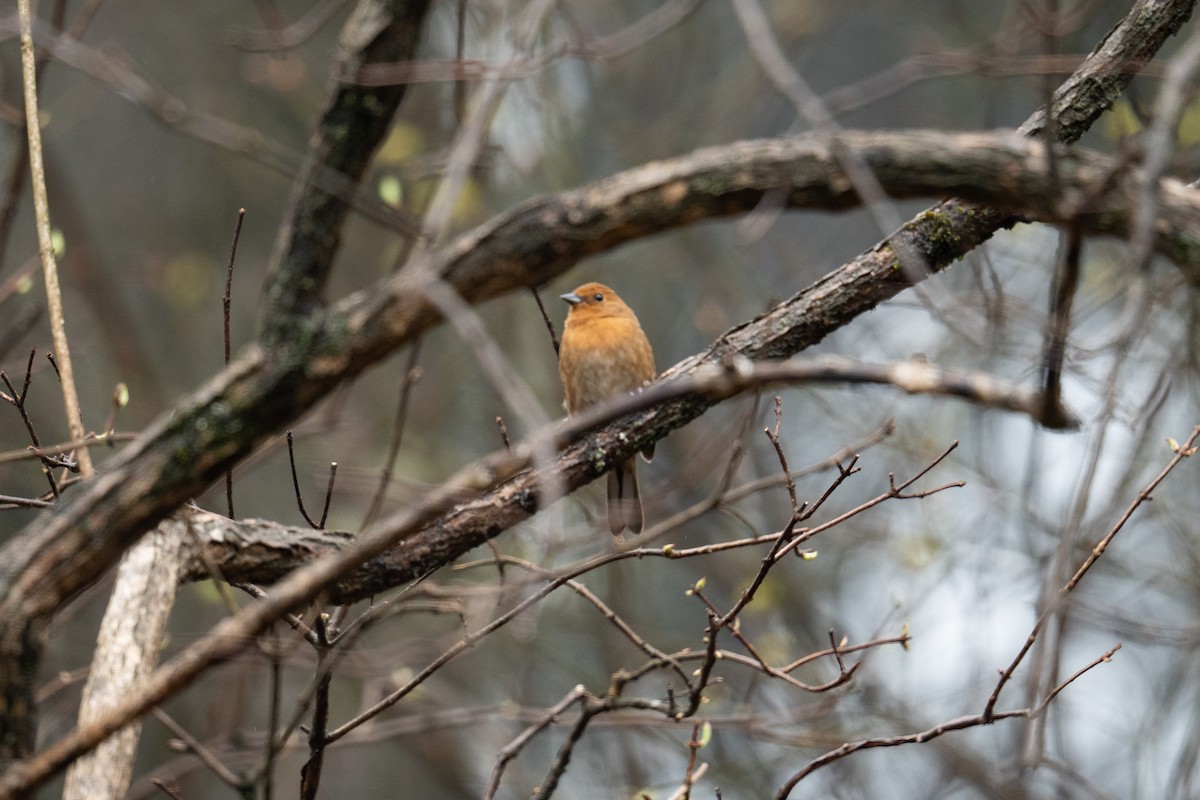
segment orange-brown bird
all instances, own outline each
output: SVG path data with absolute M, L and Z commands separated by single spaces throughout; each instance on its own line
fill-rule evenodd
M 559 369 L 568 414 L 574 414 L 622 393 L 635 392 L 656 377 L 652 349 L 634 313 L 610 287 L 597 283 L 586 283 L 561 297 L 569 306 L 559 352 Z M 628 528 L 636 535 L 643 530 L 643 514 L 636 473 L 636 458 L 632 457 L 608 471 L 607 510 L 610 530 L 615 537 Z M 648 462 L 653 455 L 653 445 L 642 452 Z

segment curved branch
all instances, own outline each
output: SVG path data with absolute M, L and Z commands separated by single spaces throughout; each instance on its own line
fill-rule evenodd
M 1078 150 L 1060 159 L 1056 184 L 1047 171 L 1044 144 L 1010 134 L 848 133 L 744 142 L 627 172 L 582 189 L 541 198 L 459 240 L 436 258 L 437 271 L 471 302 L 479 302 L 516 286 L 536 285 L 566 270 L 580 258 L 629 240 L 704 219 L 751 209 L 766 192 L 786 190 L 789 205 L 837 210 L 856 202 L 834 150 L 851 150 L 874 170 L 883 188 L 898 196 L 952 193 L 1015 209 L 1046 222 L 1072 221 L 1088 234 L 1124 235 L 1139 176 L 1103 155 Z M 5 614 L 48 613 L 110 565 L 137 534 L 217 479 L 224 470 L 338 385 L 436 324 L 440 317 L 425 297 L 421 279 L 402 272 L 372 292 L 349 297 L 324 317 L 309 319 L 290 350 L 271 355 L 255 346 L 170 417 L 155 424 L 62 507 L 5 547 L 0 576 L 5 582 Z M 970 237 L 955 221 L 978 222 L 969 206 L 953 211 L 926 211 L 894 237 L 757 319 L 723 335 L 709 350 L 674 368 L 677 374 L 736 354 L 754 360 L 787 358 L 912 284 L 909 270 L 900 269 L 897 247 L 915 247 L 932 270 L 948 264 Z M 1181 265 L 1194 281 L 1200 250 L 1200 195 L 1169 178 L 1160 182 L 1161 202 L 1157 249 Z M 693 397 L 643 413 L 624 427 L 631 444 L 608 453 L 608 458 L 636 451 L 702 414 L 713 402 Z M 565 477 L 575 487 L 600 473 L 579 471 Z M 523 489 L 524 506 L 511 521 L 533 510 Z
M 333 386 L 352 377 L 438 322 L 417 278 L 402 272 L 379 289 L 348 298 L 329 315 L 298 320 L 277 354 L 252 345 L 230 367 L 152 426 L 61 508 L 32 524 L 5 547 L 0 564 L 0 618 L 10 624 L 50 613 L 109 568 L 136 538 L 320 399 Z M 637 169 L 581 189 L 535 200 L 459 238 L 437 256 L 436 270 L 470 302 L 479 302 L 517 288 L 537 285 L 565 271 L 579 259 L 629 240 L 707 218 L 749 210 L 765 192 L 787 187 L 789 204 L 841 209 L 855 202 L 828 151 L 830 139 L 803 138 L 746 143 Z M 915 218 L 898 233 L 772 311 L 769 316 L 727 334 L 711 349 L 710 356 L 737 351 L 755 359 L 789 356 L 911 284 L 897 268 L 897 252 L 919 252 L 932 271 L 946 266 L 1013 220 L 998 212 L 947 202 Z M 918 150 L 895 149 L 912 171 L 926 158 L 926 184 L 893 169 L 886 189 L 907 195 L 956 192 L 1022 206 L 1048 185 L 1034 144 L 980 135 L 900 135 Z M 1136 67 L 1187 19 L 1194 1 L 1141 0 L 1059 93 L 1074 98 L 1077 87 L 1107 88 L 1087 95 L 1093 103 L 1107 103 Z M 1172 184 L 1160 228 L 1160 248 L 1184 264 L 1195 265 L 1195 235 L 1186 227 L 1172 232 L 1167 215 L 1187 206 L 1180 187 Z M 991 170 L 961 170 L 948 180 L 948 151 L 963 146 L 979 161 L 998 148 Z M 1066 181 L 1087 171 L 1093 182 L 1113 167 L 1106 159 L 1081 155 L 1064 170 Z M 878 169 L 886 169 L 887 148 L 899 142 L 867 134 L 858 144 L 875 150 L 862 156 Z M 719 156 L 737 157 L 738 170 L 724 172 L 724 182 L 707 188 L 686 177 L 689 167 L 708 182 L 721 175 Z M 1091 218 L 1091 232 L 1122 233 L 1128 223 L 1119 215 Z M 1098 113 L 1102 107 L 1072 108 L 1071 118 Z M 1120 46 L 1130 55 L 1115 57 L 1111 51 Z M 849 133 L 841 139 L 850 147 L 856 139 Z

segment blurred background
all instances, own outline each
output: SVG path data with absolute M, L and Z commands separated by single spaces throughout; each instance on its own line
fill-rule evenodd
M 1046 592 L 1060 586 L 1172 453 L 1197 422 L 1196 292 L 1170 263 L 1155 263 L 1140 277 L 1123 242 L 1088 240 L 1067 355 L 1065 400 L 1085 421 L 1078 433 L 1046 433 L 1022 417 L 876 387 L 786 389 L 779 434 L 792 469 L 816 465 L 849 446 L 862 470 L 839 487 L 812 522 L 828 521 L 923 469 L 955 440 L 959 447 L 915 488 L 967 483 L 921 500 L 890 500 L 811 540 L 816 559 L 780 564 L 742 617 L 742 631 L 770 663 L 786 664 L 845 635 L 851 644 L 910 632 L 910 645 L 872 648 L 848 685 L 814 695 L 741 665 L 722 662 L 700 718 L 713 723 L 694 797 L 765 798 L 812 758 L 849 740 L 909 733 L 982 709 L 998 675 L 1025 641 Z M 222 367 L 222 288 L 236 214 L 246 208 L 233 285 L 233 350 L 252 340 L 265 270 L 299 160 L 320 106 L 349 2 L 42 2 L 43 19 L 62 9 L 66 28 L 86 20 L 75 55 L 49 60 L 40 83 L 51 213 L 59 237 L 67 319 L 86 424 L 101 431 L 119 382 L 131 393 L 115 429 L 135 433 Z M 1119 642 L 1120 653 L 1067 688 L 1044 717 L 950 734 L 926 745 L 860 752 L 812 775 L 791 796 L 922 798 L 1194 798 L 1198 785 L 1200 595 L 1196 465 L 1185 463 L 1134 516 L 1001 698 L 1000 709 L 1025 707 Z M 461 232 L 526 199 L 711 145 L 810 129 L 762 71 L 733 8 L 726 2 L 560 0 L 545 20 L 536 50 L 577 47 L 513 81 L 453 218 Z M 961 0 L 761 0 L 770 28 L 791 64 L 844 127 L 970 130 L 1016 127 L 1128 10 L 1128 1 L 966 3 Z M 478 797 L 504 744 L 578 684 L 602 693 L 612 673 L 646 660 L 591 604 L 563 588 L 448 666 L 411 696 L 331 749 L 325 761 L 324 797 Z M 663 370 L 857 255 L 887 234 L 869 213 L 779 213 L 767 205 L 747 217 L 692 226 L 590 259 L 540 293 L 557 326 L 566 312 L 556 296 L 589 279 L 610 284 L 637 311 Z M 1059 231 L 1024 224 L 810 349 L 878 362 L 915 356 L 1036 386 Z M 415 82 L 362 190 L 375 215 L 350 219 L 329 298 L 364 288 L 395 270 L 405 250 L 401 210 L 421 212 L 478 83 Z M 336 670 L 333 721 L 345 721 L 530 592 L 530 574 L 480 565 L 438 574 L 363 637 Z M 525 432 L 455 333 L 444 326 L 421 342 L 399 458 L 385 508 L 394 509 L 501 443 L 498 415 L 515 438 Z M 294 428 L 301 486 L 309 509 L 319 505 L 331 460 L 340 465 L 327 528 L 358 530 L 379 479 L 410 354 L 405 350 L 336 393 Z M 706 611 L 686 590 L 705 576 L 705 596 L 727 609 L 755 575 L 762 549 L 699 558 L 618 562 L 581 580 L 648 641 L 667 652 L 702 648 Z M 238 771 L 261 759 L 276 649 L 285 717 L 313 674 L 314 654 L 281 626 L 271 647 L 250 647 L 164 709 Z M 656 460 L 640 470 L 650 525 L 706 500 L 718 487 L 740 440 L 746 448 L 730 479 L 736 487 L 781 471 L 763 426 L 775 426 L 772 395 L 729 401 L 659 444 Z M 0 367 L 18 386 L 35 347 L 29 409 L 42 444 L 66 440 L 37 260 L 31 200 L 23 190 L 11 204 L 0 244 Z M 578 747 L 557 796 L 579 798 L 669 797 L 684 777 L 693 724 L 633 713 L 598 718 Z M 602 489 L 592 486 L 494 541 L 501 553 L 547 568 L 562 568 L 614 547 L 602 521 Z M 554 353 L 534 298 L 518 292 L 480 308 L 490 331 L 549 419 L 563 414 Z M 84 594 L 51 632 L 40 737 L 51 740 L 70 727 L 108 583 Z M 499 65 L 511 58 L 518 2 L 435 2 L 421 50 L 424 59 L 453 59 L 462 8 L 466 58 Z M 780 530 L 790 517 L 786 490 L 777 483 L 663 533 L 656 543 L 687 547 Z M 188 800 L 232 795 L 164 726 L 148 720 L 131 797 L 157 796 L 151 777 L 177 785 Z M 236 470 L 236 515 L 301 525 L 282 439 Z M 16 10 L 0 19 L 0 169 L 7 178 L 24 157 Z M 1157 94 L 1172 42 L 1082 142 L 1110 152 L 1138 132 Z M 210 584 L 184 587 L 164 656 L 203 635 L 227 610 Z M 499 797 L 525 797 L 541 782 L 569 726 L 545 731 L 508 767 Z M 46 484 L 33 462 L 0 463 L 0 494 L 37 497 Z M 18 413 L 0 405 L 0 451 L 30 444 Z M 281 756 L 277 796 L 294 796 L 305 745 Z M 838 474 L 827 464 L 798 481 L 800 500 L 816 501 Z M 1193 108 L 1178 131 L 1181 170 L 1200 131 Z M 828 658 L 802 668 L 795 677 L 816 685 L 838 674 Z M 11 535 L 36 518 L 30 510 L 1 511 L 0 534 Z M 662 699 L 671 676 L 656 673 L 630 692 Z M 292 23 L 328 12 L 308 35 L 280 44 Z M 221 488 L 196 502 L 224 514 Z M 894 210 L 904 220 L 928 203 L 901 202 Z

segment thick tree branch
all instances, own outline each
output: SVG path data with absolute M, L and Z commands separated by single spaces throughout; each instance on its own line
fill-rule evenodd
M 535 285 L 561 273 L 585 255 L 685 223 L 752 208 L 766 192 L 786 189 L 789 205 L 833 209 L 854 205 L 855 199 L 833 150 L 851 149 L 876 172 L 882 186 L 894 195 L 955 194 L 1010 208 L 1049 222 L 1073 221 L 1089 234 L 1125 235 L 1139 175 L 1102 156 L 1080 150 L 1060 159 L 1058 185 L 1051 185 L 1042 144 L 1012 134 L 846 133 L 835 138 L 820 136 L 738 143 L 634 170 L 582 189 L 539 199 L 451 245 L 437 260 L 438 272 L 474 303 L 516 286 Z M 142 528 L 204 489 L 228 466 L 337 385 L 433 326 L 439 319 L 415 279 L 402 273 L 379 289 L 346 299 L 328 317 L 311 320 L 301 339 L 310 347 L 294 349 L 289 358 L 268 358 L 254 346 L 172 418 L 152 427 L 58 512 L 6 547 L 4 608 L 22 613 L 47 613 L 105 569 Z M 910 285 L 889 241 L 763 316 L 724 335 L 705 353 L 677 367 L 678 373 L 737 354 L 755 360 L 787 358 Z M 1173 180 L 1163 180 L 1157 247 L 1195 279 L 1200 249 L 1200 195 Z M 927 212 L 901 232 L 933 268 L 950 262 L 960 244 L 959 228 L 936 212 Z M 626 455 L 695 418 L 712 404 L 698 399 L 647 412 L 628 429 L 631 446 L 607 456 Z
M 1058 185 L 1051 185 L 1042 144 L 1010 134 L 846 133 L 835 138 L 820 136 L 738 143 L 634 170 L 584 188 L 539 199 L 452 244 L 436 260 L 437 271 L 471 302 L 479 302 L 516 286 L 536 285 L 566 270 L 582 257 L 630 240 L 698 220 L 751 209 L 765 193 L 785 188 L 790 205 L 829 209 L 844 208 L 856 202 L 833 150 L 851 149 L 876 172 L 885 190 L 903 196 L 953 193 L 1011 208 L 1049 222 L 1072 221 L 1088 234 L 1125 235 L 1139 175 L 1094 152 L 1078 151 L 1060 159 Z M 20 614 L 48 613 L 106 569 L 143 528 L 202 491 L 229 466 L 337 386 L 440 321 L 416 278 L 401 273 L 376 290 L 346 299 L 326 316 L 307 320 L 290 353 L 268 358 L 261 346 L 250 347 L 229 369 L 167 419 L 154 425 L 61 508 L 8 545 L 0 572 L 5 588 L 3 610 Z M 706 352 L 676 368 L 678 373 L 737 354 L 754 360 L 785 359 L 910 285 L 908 272 L 898 269 L 896 236 L 757 319 L 725 334 Z M 1170 179 L 1162 181 L 1157 247 L 1195 279 L 1200 249 L 1200 195 Z M 934 268 L 950 263 L 965 239 L 955 214 L 929 211 L 898 234 Z M 672 408 L 649 412 L 626 431 L 643 447 L 703 413 L 710 403 L 677 401 Z M 965 220 L 974 221 L 969 208 L 959 207 Z
M 350 207 L 349 197 L 321 189 L 316 179 L 323 171 L 331 169 L 357 185 L 388 130 L 408 87 L 404 84 L 366 88 L 342 82 L 338 77 L 363 65 L 413 59 L 431 0 L 360 0 L 341 32 L 340 51 L 331 71 L 332 78 L 327 101 L 300 172 L 294 183 L 292 197 L 279 232 L 271 272 L 267 280 L 267 305 L 262 325 L 264 341 L 285 344 L 293 339 L 298 319 L 318 306 L 340 242 L 343 224 Z
M 620 424 L 594 431 L 595 427 L 681 397 L 702 397 L 714 403 L 747 391 L 805 383 L 889 384 L 905 392 L 964 398 L 981 406 L 1025 414 L 1052 428 L 1074 427 L 1078 422 L 1068 410 L 1053 406 L 1048 410 L 1039 392 L 984 375 L 948 372 L 916 359 L 882 366 L 833 357 L 754 363 L 743 359 L 720 365 L 711 364 L 686 371 L 670 370 L 676 377 L 635 395 L 620 398 L 537 434 L 554 438 L 556 447 L 570 446 L 582 433 L 589 433 L 586 448 L 590 466 L 602 469 L 604 460 L 596 462 L 596 452 L 616 449 L 630 431 Z M 324 554 L 342 550 L 356 540 L 352 533 L 286 526 L 266 520 L 235 521 L 209 512 L 190 512 L 187 523 L 198 532 L 203 551 L 193 549 L 180 580 L 206 580 L 215 564 L 223 578 L 233 583 L 272 584 Z M 423 544 L 425 534 L 402 541 L 395 549 L 325 587 L 325 597 L 333 604 L 347 604 L 390 590 L 433 568 Z M 439 523 L 426 533 L 444 538 L 448 549 L 466 551 L 477 541 L 471 531 L 500 531 L 507 521 L 486 498 L 460 497 L 473 502 L 459 514 L 453 528 Z M 523 446 L 493 454 L 487 458 L 497 467 L 503 458 L 508 462 L 497 471 L 513 472 L 529 463 L 530 448 Z M 573 448 L 550 467 L 556 473 L 549 486 L 563 486 L 579 459 Z M 535 493 L 539 482 L 531 475 L 516 478 Z M 550 500 L 538 498 L 543 507 Z
M 327 320 L 314 316 L 296 322 L 288 352 L 270 357 L 259 347 L 250 347 L 233 365 L 146 432 L 50 519 L 35 523 L 5 548 L 0 580 L 6 620 L 48 613 L 107 569 L 136 537 L 326 394 L 328 388 L 351 377 L 438 322 L 415 278 L 401 273 L 384 288 L 344 300 Z M 816 138 L 745 143 L 641 168 L 578 190 L 536 200 L 460 238 L 438 255 L 436 270 L 469 301 L 477 303 L 518 287 L 538 285 L 566 270 L 579 259 L 629 240 L 714 216 L 738 213 L 752 207 L 765 192 L 786 188 L 790 205 L 842 209 L 855 201 L 829 152 L 829 140 Z M 987 238 L 1004 216 L 954 203 L 919 215 L 898 233 L 760 319 L 721 338 L 709 355 L 738 352 L 753 358 L 785 358 L 906 287 L 909 281 L 896 268 L 896 250 L 919 251 L 931 269 L 940 269 Z M 868 149 L 862 156 L 887 175 L 880 179 L 895 194 L 959 193 L 1021 206 L 1048 188 L 1037 145 L 976 135 L 901 134 L 896 138 L 845 135 L 841 141 Z M 1122 86 L 1134 66 L 1187 19 L 1193 3 L 1141 2 L 1065 85 L 1062 94 L 1074 96 L 1079 87 Z M 1197 264 L 1186 191 L 1169 181 L 1158 247 L 1187 267 Z M 1113 166 L 1104 158 L 1079 156 L 1078 169 L 1065 175 L 1091 190 Z M 1117 211 L 1090 218 L 1090 232 L 1120 234 L 1127 229 L 1127 216 Z M 1062 219 L 1062 209 L 1026 209 L 1050 219 Z M 952 163 L 946 152 L 962 147 L 965 163 Z M 1124 59 L 1110 55 L 1118 45 L 1129 48 Z M 1095 102 L 1111 100 L 1108 92 L 1087 95 Z M 1172 213 L 1185 224 L 1172 230 Z M 1120 205 L 1109 192 L 1109 209 Z

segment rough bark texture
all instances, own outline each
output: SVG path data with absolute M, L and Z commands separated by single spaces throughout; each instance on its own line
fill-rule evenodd
M 277 346 L 249 349 L 242 359 L 180 406 L 187 406 L 182 425 L 161 421 L 146 432 L 157 445 L 140 451 L 143 468 L 104 477 L 91 487 L 93 500 L 168 512 L 199 492 L 183 488 L 193 468 L 213 479 L 220 471 L 217 461 L 233 462 L 253 449 L 290 414 L 260 390 L 273 383 L 308 407 L 320 396 L 302 392 L 303 360 L 311 354 L 305 346 L 293 349 L 295 341 L 308 342 L 305 332 L 336 252 L 349 203 L 349 192 L 329 192 L 327 176 L 335 173 L 349 186 L 356 186 L 384 136 L 406 91 L 406 85 L 367 88 L 341 83 L 340 78 L 365 64 L 413 59 L 430 0 L 361 0 L 343 28 L 329 94 L 293 192 L 291 205 L 281 229 L 268 291 L 269 301 L 263 337 Z M 99 578 L 147 526 L 140 523 L 114 536 L 101 525 L 89 525 L 86 512 L 81 525 L 69 525 L 48 539 L 15 541 L 10 552 L 20 563 L 9 563 L 0 578 L 4 606 L 12 613 L 0 637 L 0 758 L 16 758 L 32 752 L 35 723 L 21 716 L 31 711 L 32 676 L 13 674 L 18 666 L 7 657 L 39 639 L 28 634 L 44 625 L 45 619 L 78 591 Z M 39 659 L 36 647 L 19 662 L 35 670 Z M 153 511 L 144 521 L 154 524 L 166 514 Z
M 80 724 L 90 722 L 102 716 L 124 696 L 137 689 L 156 666 L 181 569 L 187 525 L 177 518 L 162 524 L 127 552 L 118 569 L 116 583 L 102 622 L 99 638 L 106 646 L 97 648 L 84 689 L 79 717 Z M 134 722 L 107 739 L 94 751 L 76 761 L 68 772 L 63 800 L 98 800 L 123 797 L 129 786 L 141 723 Z
M 47 614 L 96 577 L 147 522 L 154 521 L 219 477 L 228 465 L 340 383 L 439 321 L 415 281 L 401 274 L 382 291 L 348 299 L 306 331 L 309 350 L 294 349 L 285 360 L 269 359 L 255 346 L 182 409 L 147 432 L 39 528 L 9 544 L 0 577 L 11 580 L 4 607 L 20 597 L 19 613 Z M 504 284 L 493 279 L 499 270 L 515 285 L 536 285 L 599 248 L 698 219 L 749 209 L 766 193 L 786 188 L 789 205 L 840 209 L 855 201 L 827 136 L 742 143 L 637 170 L 581 190 L 536 201 L 451 248 L 438 267 L 463 295 L 477 302 Z M 975 209 L 959 204 L 922 213 L 891 239 L 756 320 L 729 332 L 705 353 L 674 368 L 678 372 L 737 353 L 754 360 L 783 358 L 800 350 L 920 279 L 901 267 L 896 248 L 919 254 L 932 272 L 952 262 L 963 245 L 993 230 L 988 214 L 981 232 Z M 946 192 L 993 202 L 1051 220 L 1062 218 L 1062 204 L 1037 198 L 1054 196 L 1041 144 L 1013 135 L 915 133 L 841 134 L 836 147 L 852 149 L 875 170 L 884 189 L 901 196 Z M 418 573 L 448 561 L 527 516 L 536 508 L 536 479 L 527 476 L 460 510 L 408 543 L 406 561 Z M 648 411 L 621 425 L 625 436 L 590 437 L 564 453 L 558 468 L 565 485 L 573 488 L 596 478 L 614 458 L 625 458 L 700 415 L 711 403 L 696 397 Z M 1076 217 L 1089 233 L 1121 234 L 1127 230 L 1130 175 L 1115 174 L 1113 163 L 1100 155 L 1078 153 L 1060 160 L 1058 177 L 1066 195 L 1093 198 Z M 1193 193 L 1174 181 L 1164 181 L 1158 247 L 1194 274 L 1199 236 Z
M 262 324 L 264 341 L 287 348 L 297 316 L 313 312 L 318 306 L 341 239 L 342 226 L 350 206 L 346 193 L 332 193 L 322 188 L 316 176 L 330 169 L 345 177 L 349 186 L 356 186 L 390 128 L 394 115 L 405 95 L 408 84 L 366 87 L 342 82 L 364 65 L 409 61 L 414 58 L 431 0 L 361 0 L 341 31 L 339 55 L 333 67 L 330 89 L 303 166 L 293 185 L 291 201 L 278 235 L 272 271 L 267 280 L 267 306 Z

